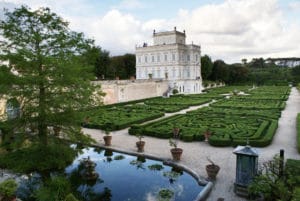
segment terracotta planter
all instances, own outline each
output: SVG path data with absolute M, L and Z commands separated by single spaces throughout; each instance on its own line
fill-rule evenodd
M 138 141 L 137 143 L 136 141 L 136 145 L 138 149 L 138 152 L 144 152 L 145 141 Z
M 113 136 L 107 135 L 109 136 L 104 136 L 103 138 L 105 142 L 105 146 L 110 146 L 111 145 L 112 137 Z
M 173 158 L 173 160 L 178 161 L 181 159 L 181 156 L 183 152 L 183 149 L 179 148 L 173 148 L 170 150 Z
M 218 173 L 220 169 L 221 168 L 217 165 L 209 164 L 210 165 L 206 165 L 206 170 L 208 175 L 208 179 L 213 180 L 215 180 Z

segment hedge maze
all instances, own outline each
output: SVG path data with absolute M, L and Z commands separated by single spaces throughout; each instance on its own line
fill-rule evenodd
M 207 103 L 215 99 L 222 98 L 222 96 L 214 95 L 210 97 L 204 95 L 199 94 L 196 96 L 189 96 L 179 95 L 168 98 L 159 97 L 140 100 L 103 106 L 98 108 L 95 108 L 90 111 L 85 112 L 83 120 L 83 126 L 89 128 L 94 128 L 111 131 L 123 129 L 129 127 L 134 124 L 138 124 L 164 116 L 165 113 L 170 113 L 179 111 L 187 108 L 191 106 L 199 105 Z
M 209 139 L 209 143 L 214 146 L 228 146 L 245 145 L 248 141 L 252 146 L 261 147 L 266 146 L 270 144 L 276 131 L 281 113 L 285 106 L 285 102 L 288 98 L 290 91 L 290 87 L 274 86 L 264 86 L 255 88 L 250 86 L 230 86 L 211 89 L 202 94 L 182 95 L 178 95 L 167 98 L 159 97 L 104 106 L 97 108 L 85 113 L 85 120 L 83 124 L 86 127 L 107 130 L 118 130 L 129 127 L 129 134 L 139 134 L 169 139 L 173 135 L 172 130 L 175 127 L 180 127 L 180 140 L 187 141 L 204 141 L 204 131 L 209 130 L 212 134 Z M 204 104 L 212 101 L 215 100 L 215 102 L 206 107 L 183 114 L 180 114 L 149 123 L 141 125 L 141 123 L 161 117 L 166 113 L 175 112 L 187 108 L 191 106 Z
M 170 138 L 172 135 L 172 128 L 175 126 L 180 128 L 180 136 L 183 141 L 200 141 L 204 140 L 204 133 L 207 129 L 212 132 L 209 143 L 214 146 L 228 146 L 245 145 L 248 141 L 252 146 L 261 147 L 269 145 L 272 141 L 278 125 L 278 120 L 281 114 L 281 110 L 285 108 L 285 101 L 288 97 L 290 91 L 290 87 L 261 87 L 249 90 L 250 88 L 244 87 L 246 95 L 240 96 L 242 97 L 233 95 L 228 99 L 223 99 L 216 102 L 207 107 L 202 108 L 182 115 L 177 115 L 154 122 L 143 125 L 133 125 L 129 131 L 130 134 L 135 134 L 140 133 L 146 135 L 164 138 Z M 223 87 L 215 90 L 222 94 L 227 93 L 234 88 Z M 271 94 L 270 99 L 266 99 L 270 93 Z M 262 99 L 258 99 L 259 96 L 263 97 Z M 216 93 L 214 89 L 212 93 Z

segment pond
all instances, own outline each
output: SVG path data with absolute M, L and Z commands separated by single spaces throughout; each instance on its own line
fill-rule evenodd
M 157 161 L 144 158 L 111 151 L 98 148 L 85 148 L 80 156 L 79 156 L 74 160 L 73 164 L 66 168 L 67 175 L 71 180 L 73 182 L 78 182 L 78 190 L 85 199 L 86 200 L 94 200 L 89 196 L 99 196 L 99 200 L 122 201 L 146 201 L 163 200 L 190 201 L 195 199 L 204 186 L 199 186 L 196 180 L 190 175 L 180 170 L 164 165 L 161 161 Z M 82 172 L 85 170 L 82 161 L 88 158 L 97 165 L 93 167 L 98 176 L 95 180 L 89 181 L 82 179 Z

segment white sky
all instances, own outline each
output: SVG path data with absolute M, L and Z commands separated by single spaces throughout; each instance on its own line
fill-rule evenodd
M 300 0 L 188 0 L 184 1 L 180 0 L 62 0 L 0 0 L 0 17 L 3 16 L 2 8 L 13 8 L 23 4 L 27 5 L 33 9 L 36 9 L 42 6 L 51 8 L 51 10 L 70 22 L 70 29 L 77 31 L 84 32 L 87 37 L 95 39 L 96 44 L 107 50 L 113 55 L 117 55 L 127 53 L 134 53 L 136 45 L 140 45 L 144 42 L 151 44 L 153 30 L 160 31 L 173 30 L 176 25 L 178 31 L 185 30 L 187 35 L 187 43 L 192 43 L 201 45 L 202 51 L 202 55 L 207 54 L 214 60 L 221 59 L 228 63 L 240 62 L 243 57 L 249 60 L 255 57 L 300 57 Z

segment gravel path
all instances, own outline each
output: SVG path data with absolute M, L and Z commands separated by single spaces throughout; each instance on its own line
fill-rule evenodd
M 220 148 L 211 146 L 205 142 L 195 142 L 189 143 L 183 142 L 179 142 L 179 147 L 184 149 L 182 159 L 179 163 L 187 166 L 195 171 L 201 176 L 206 177 L 205 165 L 208 164 L 206 157 L 210 157 L 213 161 L 221 167 L 220 171 L 212 191 L 207 201 L 217 201 L 218 198 L 223 198 L 227 201 L 244 201 L 245 199 L 236 196 L 233 191 L 233 184 L 235 179 L 236 157 L 232 152 L 235 148 L 231 147 Z M 296 116 L 300 111 L 300 93 L 293 87 L 285 109 L 282 113 L 277 131 L 272 143 L 269 147 L 259 149 L 260 154 L 259 159 L 260 162 L 270 160 L 277 153 L 279 153 L 280 149 L 284 149 L 286 158 L 300 159 L 300 154 L 297 153 L 296 144 Z M 145 137 L 143 141 L 146 141 L 145 152 L 147 154 L 155 155 L 165 159 L 170 159 L 171 157 L 169 144 L 167 140 L 149 137 Z M 137 138 L 128 134 L 128 129 L 112 132 L 113 137 L 112 148 L 132 151 L 136 151 L 135 143 Z M 83 128 L 83 131 L 87 134 L 91 135 L 97 142 L 103 145 L 103 141 L 102 138 L 104 134 L 101 130 Z

